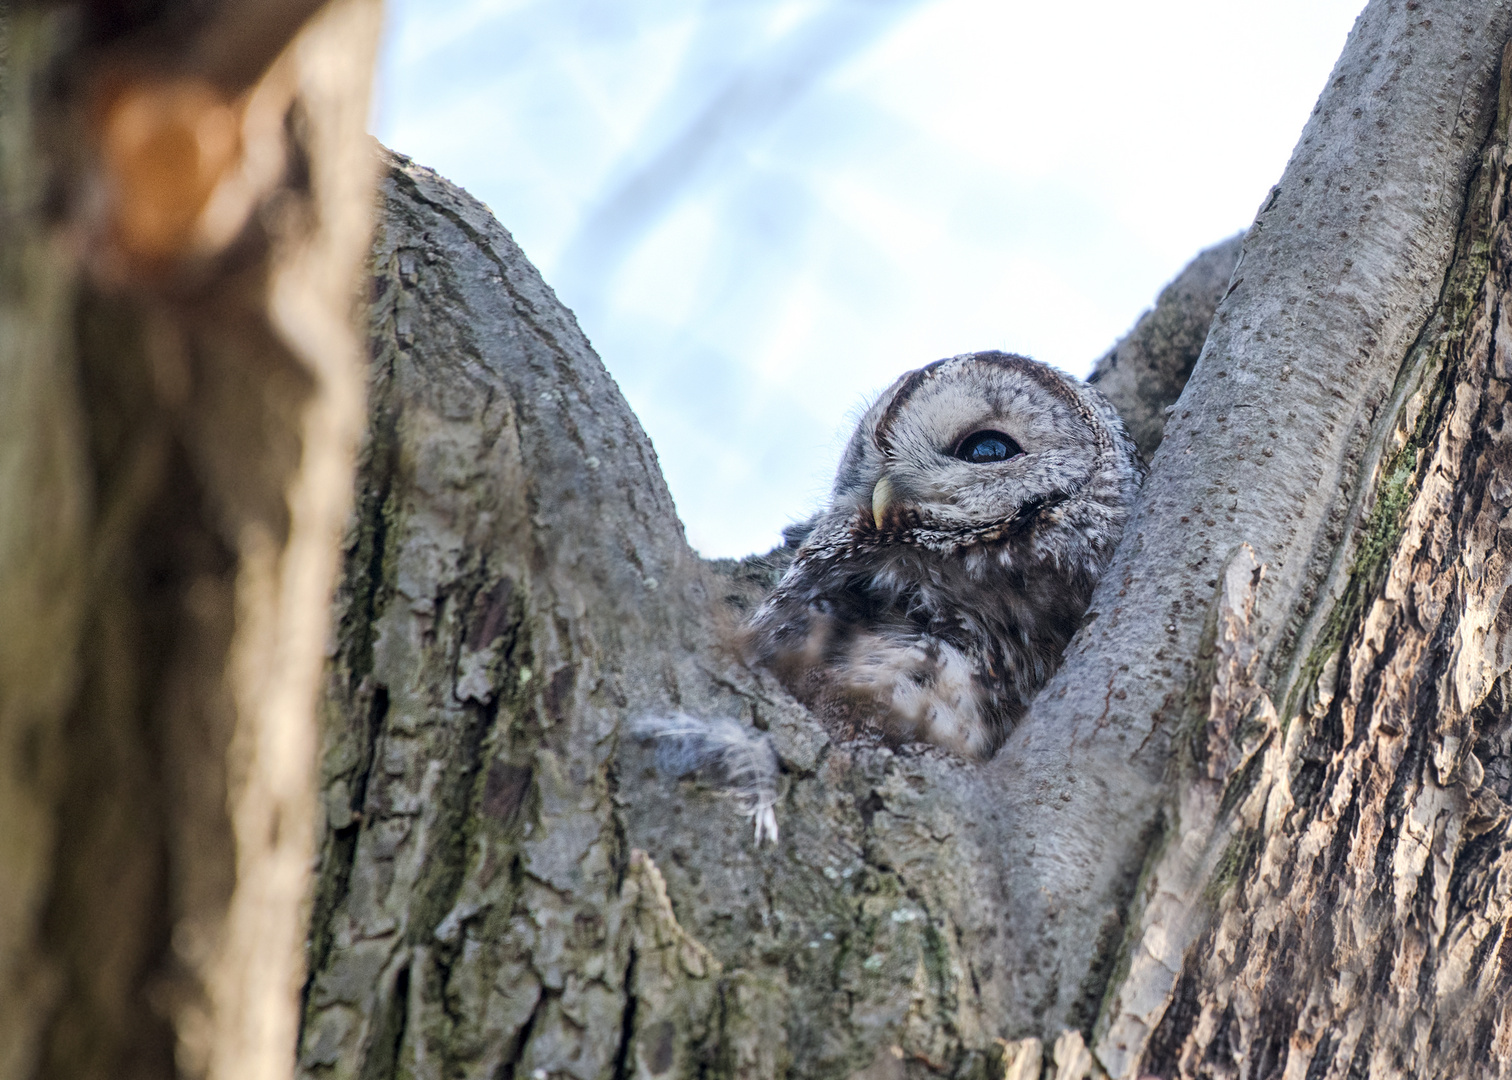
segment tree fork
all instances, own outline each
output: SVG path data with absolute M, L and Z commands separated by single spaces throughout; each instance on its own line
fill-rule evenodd
M 1495 76 L 1512 15 L 1496 0 L 1375 0 L 1362 15 L 1283 178 L 1256 220 L 1179 407 L 1169 416 L 1140 509 L 1060 673 L 993 763 L 834 742 L 778 687 L 734 656 L 720 582 L 687 548 L 649 444 L 575 324 L 482 206 L 412 163 L 389 161 L 372 273 L 372 402 L 325 686 L 320 798 L 312 805 L 310 708 L 359 400 L 345 289 L 364 231 L 363 93 L 374 8 L 351 0 L 314 10 L 296 0 L 133 29 L 74 20 L 69 5 L 15 10 L 6 18 L 0 185 L 8 230 L 0 289 L 6 420 L 0 427 L 0 745 L 16 767 L 0 775 L 0 1072 L 279 1074 L 287 1069 L 310 817 L 322 819 L 298 1066 L 308 1076 L 1093 1076 L 1462 1071 L 1512 1059 L 1501 1004 L 1512 736 L 1507 733 L 1501 520 L 1512 496 L 1502 455 L 1505 138 Z M 674 710 L 758 727 L 781 758 L 780 846 L 755 848 L 737 802 L 663 748 L 629 737 L 626 721 Z
M 305 1074 L 892 1076 L 1020 1074 L 1263 1069 L 1283 1059 L 1276 1014 L 1220 994 L 1205 952 L 1285 831 L 1272 808 L 1319 698 L 1299 690 L 1353 618 L 1349 569 L 1405 549 L 1381 515 L 1407 498 L 1391 433 L 1413 397 L 1402 382 L 1446 324 L 1433 316 L 1451 262 L 1489 203 L 1484 182 L 1463 212 L 1497 108 L 1497 69 L 1510 18 L 1502 5 L 1372 4 L 1362 16 L 1286 174 L 1253 227 L 1192 380 L 1169 420 L 1140 512 L 1060 674 L 995 761 L 979 767 L 934 754 L 835 744 L 769 680 L 732 657 L 716 595 L 729 589 L 687 551 L 648 443 L 576 326 L 481 205 L 402 158 L 389 167 L 374 266 L 374 417 L 347 555 L 337 656 L 329 674 L 323 844 L 301 1060 Z M 764 730 L 782 759 L 781 846 L 759 850 L 718 785 L 623 732 L 626 719 L 667 710 L 736 718 Z M 1193 967 L 1161 983 L 1145 961 L 1160 933 Z M 1317 1038 L 1299 1033 L 1295 1052 L 1324 1067 Z M 1470 768 L 1463 741 L 1444 767 Z M 1374 1052 L 1355 1033 L 1350 1054 Z

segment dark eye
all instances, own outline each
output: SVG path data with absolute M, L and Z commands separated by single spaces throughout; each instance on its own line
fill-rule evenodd
M 1002 462 L 1017 456 L 1023 452 L 1018 443 L 1010 437 L 1000 432 L 988 430 L 974 433 L 966 437 L 959 445 L 954 454 L 958 459 L 974 464 Z

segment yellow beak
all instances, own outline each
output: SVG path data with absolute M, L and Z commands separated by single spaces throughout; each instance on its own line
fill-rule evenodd
M 884 518 L 893 498 L 893 488 L 888 478 L 884 475 L 875 485 L 872 497 L 872 508 L 874 523 L 877 529 L 882 529 Z

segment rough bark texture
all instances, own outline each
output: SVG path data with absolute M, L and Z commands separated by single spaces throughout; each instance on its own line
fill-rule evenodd
M 1161 293 L 1155 304 L 1117 344 L 1098 360 L 1087 381 L 1094 384 L 1118 409 L 1146 462 L 1150 461 L 1162 438 L 1168 409 L 1182 393 L 1205 342 L 1217 306 L 1225 296 L 1241 251 L 1243 237 L 1240 233 L 1199 253 Z
M 1248 621 L 1254 641 L 1253 680 L 1283 704 L 1323 630 L 1343 600 L 1357 551 L 1368 535 L 1378 464 L 1394 424 L 1393 392 L 1410 350 L 1428 326 L 1455 249 L 1469 182 L 1497 110 L 1497 72 L 1512 13 L 1500 2 L 1380 2 L 1362 12 L 1285 172 L 1245 239 L 1243 255 L 1192 376 L 1170 419 L 1136 512 L 1091 607 L 1090 620 L 1024 723 L 990 766 L 1001 794 L 1009 944 L 1000 959 L 1017 974 L 1010 1025 L 1082 1022 L 1094 987 L 1093 1013 L 1105 1010 L 1106 979 L 1116 980 L 1138 875 L 1185 832 L 1169 833 L 1156 810 L 1184 733 L 1208 718 L 1216 661 L 1207 649 L 1223 582 L 1235 559 L 1252 557 L 1264 567 Z M 1179 947 L 1189 924 L 1168 922 L 1164 928 Z M 1130 1033 L 1120 1054 L 1138 1057 L 1138 1035 Z
M 578 329 L 484 207 L 427 171 L 400 160 L 387 176 L 374 269 L 372 415 L 339 605 L 338 653 L 329 674 L 330 731 L 324 766 L 326 837 L 321 855 L 301 1067 L 307 1075 L 795 1075 L 846 1075 L 877 1061 L 883 1076 L 932 1068 L 978 1075 L 998 1048 L 993 964 L 998 864 L 963 808 L 941 801 L 977 772 L 944 755 L 830 746 L 825 734 L 770 681 L 742 669 L 723 645 L 725 624 L 703 563 L 687 548 L 647 440 Z M 749 821 L 704 778 L 623 734 L 626 718 L 674 710 L 753 721 L 767 730 L 785 765 L 779 847 L 755 849 Z
M 294 1042 L 314 816 L 315 701 L 363 399 L 351 290 L 368 237 L 372 163 L 364 126 L 379 11 L 370 2 L 0 6 L 0 653 L 0 1077 L 287 1076 Z
M 1387 1075 L 1436 1068 L 1445 1076 L 1488 1047 L 1507 1061 L 1494 994 L 1503 932 L 1500 699 L 1501 501 L 1512 483 L 1496 455 L 1503 395 L 1497 372 L 1503 151 L 1496 74 L 1512 18 L 1502 3 L 1380 3 L 1364 12 L 1281 183 L 1261 211 L 1188 386 L 1170 419 L 1137 518 L 1061 672 L 993 763 L 834 742 L 761 673 L 746 671 L 723 643 L 771 566 L 707 568 L 687 549 L 648 442 L 573 321 L 483 207 L 426 170 L 398 159 L 386 177 L 372 285 L 372 411 L 328 677 L 324 815 L 300 1065 L 305 1076 L 984 1077 Z M 673 746 L 638 742 L 626 721 L 674 710 L 760 728 L 781 758 L 780 845 L 758 849 L 735 801 Z M 1149 368 L 1177 371 L 1175 345 Z
M 1147 906 L 1131 974 L 1113 1008 L 1108 1043 L 1137 1040 L 1154 1024 L 1139 1071 L 1160 1076 L 1504 1076 L 1512 1074 L 1512 1018 L 1505 992 L 1512 975 L 1512 846 L 1507 831 L 1512 780 L 1512 612 L 1506 597 L 1512 578 L 1512 430 L 1508 429 L 1512 271 L 1507 144 L 1509 72 L 1504 67 L 1503 108 L 1473 181 L 1455 260 L 1430 325 L 1407 357 L 1393 394 L 1393 424 L 1371 482 L 1377 492 L 1343 592 L 1283 704 L 1284 725 L 1260 684 L 1252 616 L 1247 611 L 1217 629 L 1218 666 L 1207 723 L 1194 742 L 1194 779 L 1169 822 L 1189 852 L 1171 851 L 1153 865 L 1144 890 Z M 1182 896 L 1187 921 L 1201 928 L 1184 953 L 1169 936 L 1173 896 Z M 1202 903 L 1190 903 L 1193 882 L 1201 887 Z

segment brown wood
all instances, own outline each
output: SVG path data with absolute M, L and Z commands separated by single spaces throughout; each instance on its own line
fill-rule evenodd
M 328 596 L 362 411 L 359 343 L 352 328 L 353 283 L 368 239 L 373 149 L 363 130 L 379 10 L 370 0 L 340 0 L 294 13 L 287 4 L 113 6 L 84 4 L 12 5 L 0 16 L 0 216 L 0 506 L 0 955 L 0 1077 L 286 1077 L 296 1030 L 314 807 L 315 695 L 327 632 Z M 234 73 L 210 59 L 217 34 L 258 42 Z

